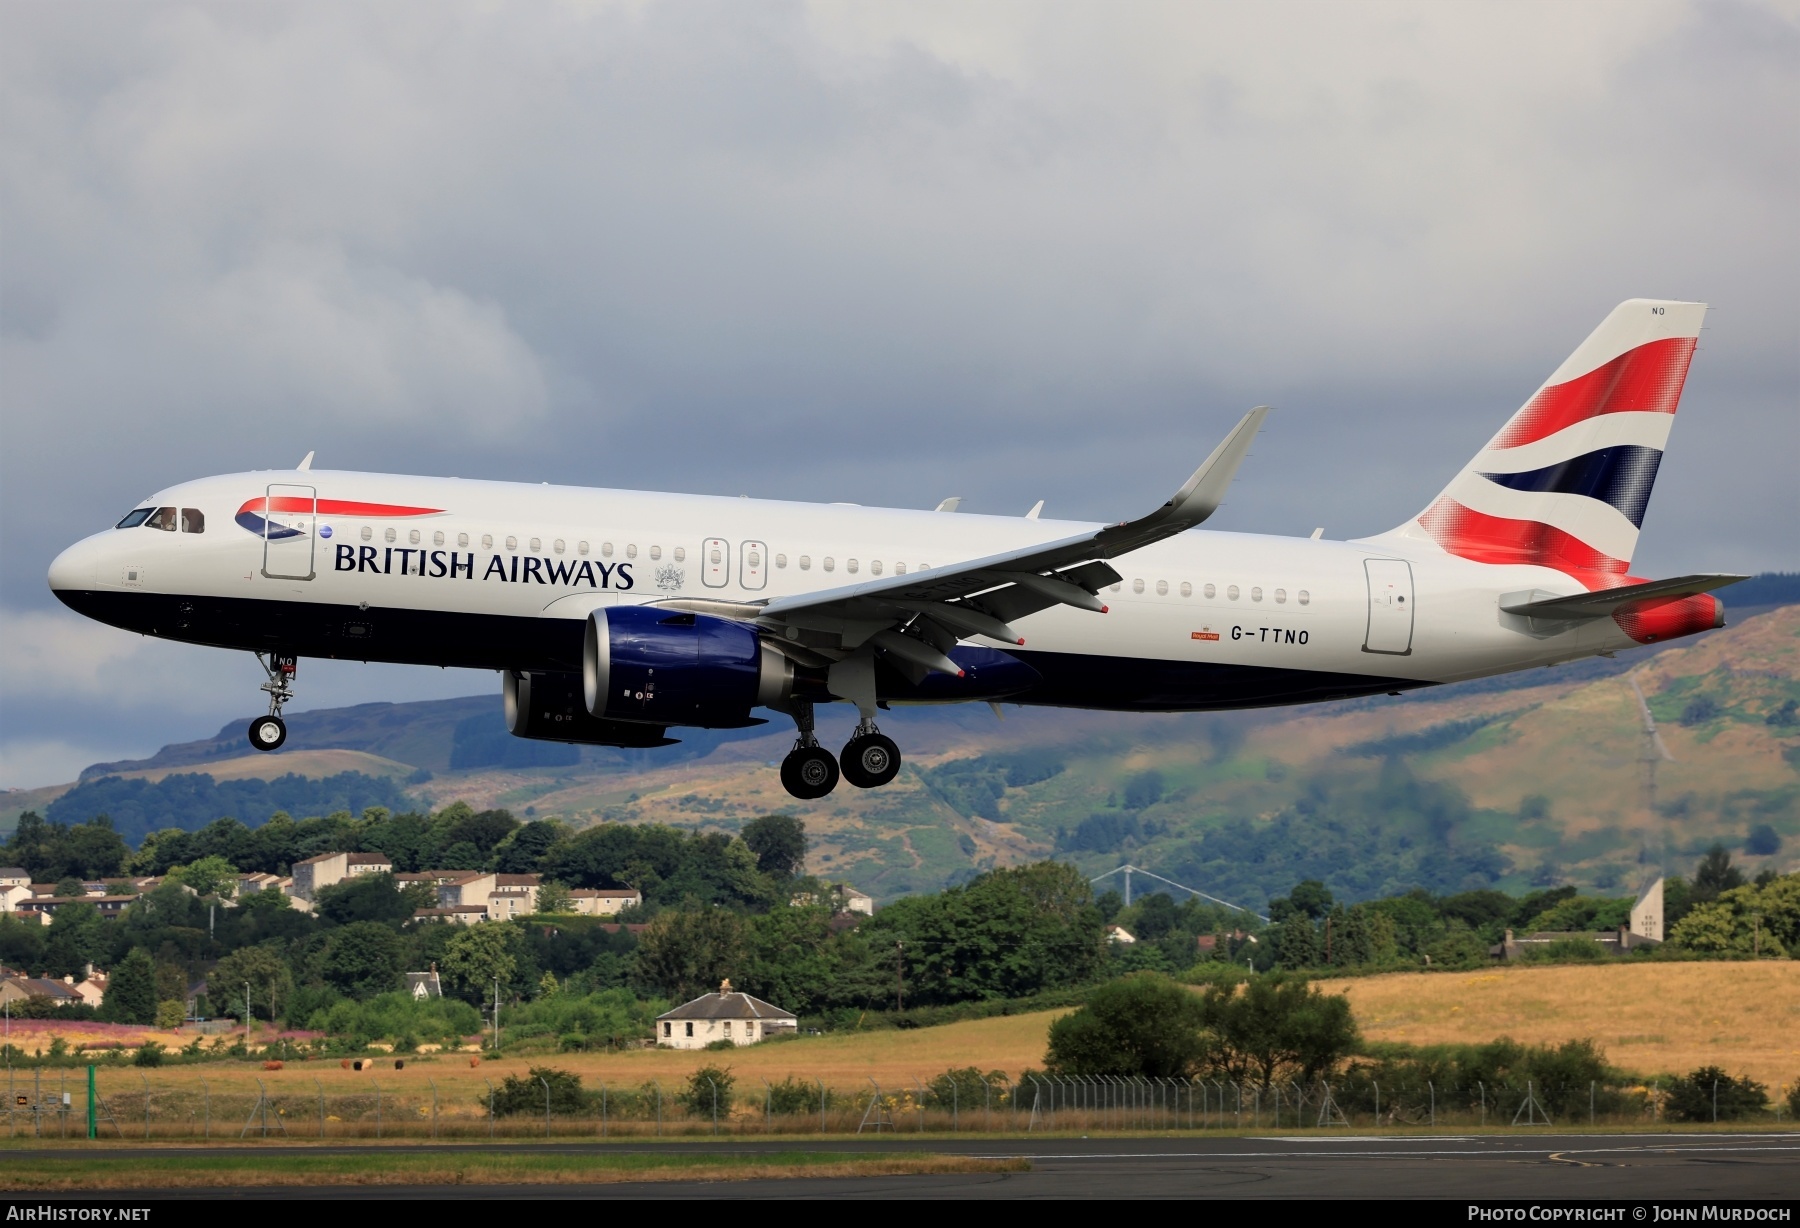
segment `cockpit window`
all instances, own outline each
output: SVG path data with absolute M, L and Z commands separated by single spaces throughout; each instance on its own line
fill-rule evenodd
M 181 532 L 197 534 L 204 532 L 205 524 L 204 515 L 199 509 L 191 508 L 182 508 L 180 514 Z
M 170 507 L 156 508 L 145 522 L 144 527 L 173 532 L 177 530 L 177 509 Z
M 150 508 L 137 508 L 126 515 L 115 527 L 119 529 L 135 528 L 142 524 L 156 509 Z

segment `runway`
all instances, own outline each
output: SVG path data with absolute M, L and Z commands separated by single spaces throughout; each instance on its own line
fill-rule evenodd
M 1180 1198 L 1541 1200 L 1598 1199 L 1626 1202 L 1702 1200 L 1794 1200 L 1800 1197 L 1800 1133 L 1767 1134 L 1332 1136 L 990 1140 L 895 1139 L 808 1141 L 804 1150 L 861 1153 L 919 1150 L 942 1154 L 1029 1158 L 1033 1169 L 1023 1173 L 614 1183 L 586 1185 L 300 1186 L 106 1192 L 106 1201 L 168 1198 L 282 1200 L 666 1198 L 1068 1199 L 1089 1198 Z M 722 1154 L 796 1148 L 796 1142 L 731 1140 L 714 1143 L 565 1144 L 394 1148 L 406 1152 L 459 1150 L 581 1153 L 667 1151 Z M 0 1153 L 11 1161 L 72 1154 L 47 1151 Z M 368 1148 L 326 1147 L 309 1152 L 370 1154 Z M 140 1149 L 111 1147 L 79 1154 L 129 1154 Z M 74 1194 L 29 1195 L 33 1198 L 83 1198 Z M 213 1148 L 212 1154 L 243 1154 L 242 1150 Z

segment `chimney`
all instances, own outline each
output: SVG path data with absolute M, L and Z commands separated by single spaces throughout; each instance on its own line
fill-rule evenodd
M 733 993 L 729 977 L 722 980 L 719 992 L 722 995 Z
M 1514 932 L 1511 928 L 1507 928 L 1504 933 L 1504 941 L 1511 944 L 1514 940 Z

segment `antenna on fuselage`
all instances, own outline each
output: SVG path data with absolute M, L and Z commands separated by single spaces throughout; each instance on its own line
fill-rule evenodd
M 310 450 L 296 467 L 296 470 L 302 472 L 309 471 L 316 452 Z

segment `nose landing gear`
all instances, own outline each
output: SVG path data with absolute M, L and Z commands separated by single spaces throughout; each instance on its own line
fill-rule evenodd
M 794 700 L 793 713 L 799 735 L 796 744 L 783 761 L 780 770 L 782 784 L 792 796 L 805 800 L 815 800 L 827 796 L 838 784 L 840 773 L 835 757 L 818 744 L 814 730 L 813 706 L 808 700 Z
M 293 680 L 297 670 L 297 658 L 286 655 L 257 653 L 257 658 L 267 674 L 269 679 L 259 688 L 270 695 L 270 711 L 268 715 L 254 719 L 248 727 L 248 739 L 252 747 L 259 751 L 270 752 L 277 750 L 286 742 L 287 730 L 281 715 L 282 706 L 293 698 Z

